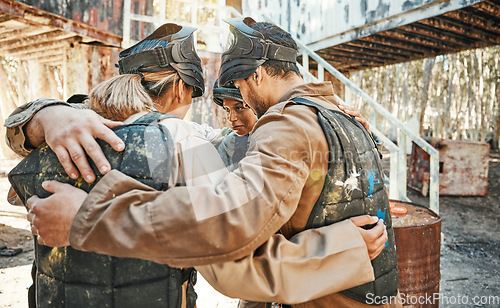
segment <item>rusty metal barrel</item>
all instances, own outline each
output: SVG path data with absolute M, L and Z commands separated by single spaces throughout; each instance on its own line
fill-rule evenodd
M 391 206 L 394 210 L 391 211 L 396 243 L 397 253 L 397 259 L 399 275 L 399 289 L 403 306 L 408 307 L 439 307 L 440 257 L 441 231 L 441 219 L 435 212 L 422 206 L 413 203 L 394 200 L 391 200 Z

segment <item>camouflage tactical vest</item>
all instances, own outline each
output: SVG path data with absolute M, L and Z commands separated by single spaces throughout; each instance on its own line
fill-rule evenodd
M 313 107 L 317 110 L 318 120 L 326 137 L 329 149 L 329 160 L 328 169 L 322 192 L 311 212 L 306 229 L 332 224 L 354 216 L 369 214 L 383 219 L 387 228 L 389 240 L 384 249 L 372 262 L 375 276 L 375 281 L 352 288 L 342 292 L 345 296 L 360 302 L 368 303 L 370 298 L 377 296 L 396 296 L 398 289 L 398 277 L 395 240 L 390 213 L 388 197 L 384 187 L 380 157 L 375 143 L 364 127 L 350 116 L 338 111 L 329 110 L 315 103 L 303 98 L 295 98 L 291 101 L 308 106 Z
M 160 307 L 177 308 L 181 306 L 183 282 L 190 280 L 187 307 L 194 307 L 196 298 L 192 285 L 196 277 L 194 269 L 179 269 L 140 259 L 122 258 L 76 250 L 70 247 L 54 248 L 38 244 L 35 238 L 35 260 L 37 268 L 36 289 L 37 307 L 117 307 Z M 169 171 L 174 159 L 174 148 L 171 136 L 166 127 L 158 124 L 160 120 L 173 116 L 151 111 L 132 123 L 115 128 L 115 132 L 124 142 L 126 146 L 124 152 L 116 152 L 106 143 L 100 140 L 98 142 L 112 167 L 158 190 L 168 189 Z M 31 196 L 47 197 L 51 194 L 42 188 L 41 183 L 46 180 L 56 180 L 74 185 L 88 192 L 103 177 L 93 164 L 92 168 L 97 177 L 95 183 L 89 184 L 83 181 L 81 177 L 77 180 L 69 178 L 52 150 L 45 144 L 32 152 L 9 173 L 9 179 L 13 187 L 24 203 Z

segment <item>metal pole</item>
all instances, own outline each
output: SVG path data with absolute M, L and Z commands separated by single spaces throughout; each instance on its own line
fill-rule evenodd
M 322 65 L 318 64 L 318 80 L 322 82 L 324 81 L 324 67 Z
M 309 72 L 309 58 L 308 54 L 303 53 L 302 58 L 302 65 L 304 69 L 308 72 Z
M 126 48 L 130 46 L 130 40 L 131 42 L 130 36 L 131 36 L 130 32 L 131 22 L 131 0 L 124 0 L 123 8 L 124 12 L 123 23 L 123 31 L 122 48 Z
M 158 15 L 159 20 L 157 21 L 157 25 L 154 27 L 156 28 L 160 26 L 166 22 L 166 4 L 167 0 L 160 0 L 159 9 L 159 17 Z
M 399 149 L 398 166 L 398 180 L 400 200 L 403 200 L 403 198 L 407 198 L 407 168 L 406 145 L 406 137 L 404 133 L 398 128 L 398 145 Z
M 430 182 L 429 193 L 430 205 L 430 209 L 439 214 L 439 151 L 434 155 L 430 155 Z
M 199 28 L 197 26 L 198 18 L 197 20 L 198 14 L 198 9 L 199 5 L 198 4 L 198 0 L 193 0 L 191 8 L 191 22 L 195 28 Z M 197 45 L 197 41 L 198 31 L 195 31 L 193 34 L 195 45 Z

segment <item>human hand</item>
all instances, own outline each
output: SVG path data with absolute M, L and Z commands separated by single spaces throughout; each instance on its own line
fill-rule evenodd
M 354 116 L 356 120 L 362 124 L 366 129 L 368 132 L 372 132 L 370 130 L 370 126 L 366 119 L 362 116 L 358 110 L 353 107 L 349 106 L 340 103 L 337 105 L 340 110 L 349 115 Z
M 368 250 L 369 256 L 371 260 L 375 259 L 383 250 L 388 239 L 387 230 L 384 224 L 382 219 L 379 220 L 376 216 L 363 215 L 350 218 L 350 219 L 358 228 L 358 230 L 366 244 Z M 363 226 L 373 224 L 377 223 L 373 228 L 366 230 L 361 227 Z
M 72 222 L 83 202 L 87 196 L 86 192 L 73 186 L 55 181 L 47 181 L 42 184 L 44 189 L 55 194 L 47 198 L 41 199 L 36 196 L 29 198 L 26 205 L 29 209 L 27 217 L 28 221 L 32 224 L 31 230 L 34 235 L 38 235 L 38 240 L 39 244 L 55 247 L 70 246 L 69 238 Z
M 111 167 L 95 139 L 98 138 L 110 144 L 115 150 L 120 151 L 124 149 L 124 143 L 110 128 L 121 125 L 124 123 L 109 120 L 102 118 L 93 111 L 89 110 L 76 109 L 66 106 L 56 105 L 47 107 L 39 111 L 31 121 L 38 124 L 40 131 L 45 137 L 47 143 L 55 153 L 66 172 L 72 179 L 77 179 L 80 173 L 86 182 L 91 183 L 95 180 L 95 176 L 87 160 L 85 153 L 92 159 L 101 173 L 104 174 L 110 171 Z

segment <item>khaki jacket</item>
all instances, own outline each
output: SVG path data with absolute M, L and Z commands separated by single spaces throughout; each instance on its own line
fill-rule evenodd
M 304 228 L 310 212 L 322 189 L 328 162 L 328 147 L 314 110 L 287 101 L 291 98 L 301 96 L 333 109 L 333 91 L 330 84 L 306 84 L 290 91 L 258 121 L 250 139 L 250 147 L 246 157 L 241 161 L 238 169 L 226 176 L 220 184 L 189 187 L 175 187 L 164 192 L 158 192 L 116 171 L 110 172 L 97 184 L 82 206 L 73 223 L 70 239 L 72 246 L 79 249 L 125 257 L 139 257 L 178 267 L 196 266 L 213 286 L 227 295 L 255 301 L 274 301 L 292 304 L 331 294 L 316 301 L 298 305 L 293 307 L 333 307 L 348 299 L 341 295 L 332 293 L 373 280 L 373 272 L 364 243 L 355 226 L 349 221 L 302 233 L 297 237 L 292 237 Z M 310 260 L 308 266 L 297 266 L 297 260 Z M 274 234 L 281 229 L 282 235 Z M 300 245 L 307 245 L 305 251 Z

